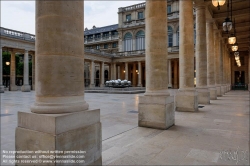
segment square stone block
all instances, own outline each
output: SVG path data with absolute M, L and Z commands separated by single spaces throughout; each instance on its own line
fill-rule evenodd
M 198 93 L 198 104 L 210 104 L 210 92 L 208 88 L 196 88 L 196 90 Z
M 221 86 L 216 86 L 217 93 L 217 97 L 221 97 L 222 95 L 221 90 Z
M 210 99 L 213 100 L 217 100 L 217 91 L 216 87 L 211 87 L 209 88 L 210 92 Z
M 138 110 L 139 114 L 138 119 L 138 125 L 141 127 L 146 127 L 160 129 L 167 129 L 172 126 L 173 126 L 175 121 L 174 118 L 175 105 L 174 104 L 174 97 L 170 96 L 140 96 L 139 99 L 139 106 Z
M 198 110 L 198 92 L 195 90 L 179 90 L 176 94 L 175 98 L 176 104 L 176 111 L 191 112 L 199 111 Z
M 18 126 L 16 129 L 15 141 L 16 143 L 16 151 L 29 151 L 38 152 L 31 155 L 35 158 L 29 159 L 27 160 L 32 160 L 36 163 L 28 164 L 29 165 L 98 165 L 102 165 L 102 135 L 100 119 L 100 110 L 91 110 L 72 113 L 62 114 L 41 114 L 18 112 Z M 24 158 L 18 158 L 18 155 L 16 153 L 16 159 L 20 161 L 15 165 L 27 165 L 19 162 Z M 54 154 L 49 152 L 53 151 L 66 152 L 72 151 L 68 154 L 58 153 Z M 52 157 L 53 158 L 40 157 L 44 155 L 45 156 L 53 156 L 57 155 L 56 159 Z M 58 163 L 63 160 L 64 161 L 68 161 L 68 163 Z M 21 155 L 29 155 L 31 154 L 25 153 Z M 69 155 L 67 158 L 63 158 L 67 155 Z M 75 153 L 80 152 L 82 153 Z

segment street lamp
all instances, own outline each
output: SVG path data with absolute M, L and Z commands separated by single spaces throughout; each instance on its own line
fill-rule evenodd
M 220 6 L 223 6 L 225 4 L 226 0 L 212 0 L 212 4 L 216 7 L 218 7 L 218 10 L 220 10 Z
M 233 33 L 228 39 L 228 44 L 235 44 L 236 42 L 236 37 Z
M 229 3 L 228 1 L 227 8 L 227 17 L 223 23 L 223 31 L 227 32 L 227 33 L 232 30 L 233 24 L 229 17 Z M 231 1 L 231 20 L 232 18 L 232 0 Z
M 233 52 L 238 51 L 238 44 L 236 42 L 234 45 L 232 45 L 231 49 L 233 50 L 231 51 L 235 51 Z
M 6 64 L 7 66 L 10 65 L 10 62 L 6 61 Z
M 234 20 L 234 33 L 229 36 L 228 40 L 228 44 L 235 44 L 236 42 L 236 35 L 235 22 L 235 18 Z

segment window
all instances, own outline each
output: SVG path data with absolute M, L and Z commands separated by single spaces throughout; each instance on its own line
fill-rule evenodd
M 167 13 L 171 13 L 172 12 L 171 9 L 171 5 L 168 5 L 167 8 Z
M 126 16 L 126 21 L 131 21 L 131 14 L 127 15 Z
M 96 45 L 96 46 L 97 51 L 100 47 L 99 45 Z
M 132 34 L 129 32 L 125 34 L 124 39 L 124 51 L 132 51 Z
M 100 38 L 102 36 L 99 34 L 95 34 L 95 38 Z
M 112 31 L 111 34 L 114 35 L 118 35 L 118 32 L 116 31 Z
M 145 35 L 144 31 L 141 30 L 137 32 L 136 35 L 136 50 L 144 50 L 145 48 Z
M 108 49 L 108 44 L 104 44 L 104 49 Z
M 117 43 L 113 43 L 112 46 L 112 48 L 116 48 L 117 47 Z
M 138 12 L 138 19 L 143 19 L 144 18 L 143 13 L 144 12 Z
M 173 45 L 173 30 L 171 26 L 168 26 L 168 47 L 172 47 Z

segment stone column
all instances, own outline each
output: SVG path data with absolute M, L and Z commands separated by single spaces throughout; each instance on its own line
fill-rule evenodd
M 224 49 L 223 62 L 223 83 L 224 93 L 228 92 L 227 91 L 227 87 L 226 89 L 227 85 L 227 72 L 226 68 L 227 62 L 226 58 L 227 56 L 227 52 L 228 52 L 226 44 L 223 45 Z
M 250 92 L 250 50 L 249 50 L 248 63 L 248 89 Z M 250 48 L 249 47 L 249 49 L 250 49 Z M 234 74 L 234 73 L 233 72 L 233 74 Z
M 121 66 L 119 66 L 121 65 L 117 66 L 117 76 L 118 74 L 117 79 L 121 79 Z
M 137 76 L 136 69 L 136 63 L 134 61 L 133 66 L 133 85 L 135 88 L 136 84 L 136 80 Z
M 2 47 L 0 47 L 0 93 L 4 93 L 3 79 L 3 71 L 2 68 L 3 70 L 2 56 Z
M 109 66 L 108 76 L 108 80 L 111 80 L 112 78 L 112 64 L 107 65 Z
M 169 83 L 168 81 L 168 87 L 171 88 L 172 88 L 172 70 L 171 59 L 169 59 L 168 62 L 168 72 L 169 80 L 168 78 Z
M 77 160 L 85 160 L 84 165 L 102 165 L 101 152 L 102 147 L 101 137 L 100 109 L 88 110 L 89 106 L 84 99 L 84 34 L 83 30 L 84 24 L 83 10 L 84 6 L 83 1 L 36 1 L 36 86 L 37 84 L 35 102 L 31 109 L 33 113 L 27 112 L 18 112 L 18 125 L 15 136 L 16 151 L 35 151 L 39 150 L 44 151 L 86 151 L 85 158 L 78 158 Z M 36 153 L 36 159 L 42 153 Z M 76 161 L 75 158 L 68 158 L 66 159 Z M 55 163 L 54 158 L 51 163 Z M 51 155 L 47 153 L 43 155 Z M 73 153 L 69 153 L 71 156 Z
M 28 54 L 28 50 L 25 50 L 24 57 L 24 64 L 23 79 L 23 86 L 21 88 L 22 92 L 30 92 L 30 88 L 31 90 L 29 83 L 29 61 Z
M 206 33 L 206 19 L 205 2 L 202 0 L 197 0 L 196 2 L 195 0 L 196 18 L 196 49 L 195 53 L 196 61 L 196 89 L 198 93 L 198 104 L 210 104 L 210 92 L 208 87 L 207 86 L 207 52 Z
M 141 87 L 142 87 L 141 81 L 142 77 L 142 72 L 141 63 L 142 62 L 138 61 L 138 74 L 139 72 L 138 77 L 138 85 L 136 86 Z
M 152 1 L 148 0 L 150 1 L 146 1 L 146 9 L 145 14 L 146 22 L 145 27 L 146 25 L 146 75 L 146 91 L 144 95 L 139 97 L 138 120 L 138 125 L 142 127 L 146 127 L 162 129 L 166 129 L 174 125 L 174 98 L 169 94 L 168 89 L 168 70 L 167 66 L 168 59 L 167 38 L 168 33 L 167 28 L 167 1 L 157 0 Z
M 219 80 L 221 87 L 221 96 L 225 94 L 224 89 L 223 82 L 224 84 L 223 79 L 223 74 L 224 76 L 223 72 L 223 68 L 224 56 L 224 46 L 222 38 L 220 40 L 220 48 L 219 63 L 219 72 L 218 70 L 219 74 Z
M 179 111 L 198 111 L 198 94 L 195 88 L 194 87 L 194 31 L 193 8 L 193 1 L 191 0 L 181 0 L 183 1 L 179 1 L 179 8 L 180 12 L 179 21 L 180 38 L 179 61 L 179 67 L 180 71 L 179 75 L 180 81 L 180 88 L 176 94 L 176 110 Z
M 215 65 L 215 84 L 217 92 L 217 97 L 218 97 L 222 96 L 221 91 L 220 75 L 220 41 L 219 32 L 221 31 L 217 30 L 214 30 L 214 53 L 215 59 L 214 57 L 215 61 L 214 63 Z
M 91 60 L 90 65 L 90 83 L 89 87 L 92 87 L 90 88 L 95 87 L 94 78 L 95 80 L 95 64 L 93 60 Z
M 11 55 L 10 70 L 10 85 L 9 90 L 12 91 L 17 91 L 16 80 L 16 68 L 15 55 L 15 51 L 13 51 L 15 50 L 11 51 Z
M 117 75 L 116 66 L 117 68 L 116 63 L 113 63 L 113 80 L 114 80 L 118 79 L 116 77 Z
M 128 80 L 128 64 L 129 63 L 125 62 L 125 80 Z
M 32 90 L 35 90 L 35 52 L 32 56 Z
M 226 58 L 225 56 L 226 60 L 225 69 L 226 73 L 225 71 L 226 77 L 226 92 L 228 92 L 228 77 L 229 79 L 228 74 L 229 72 L 228 67 L 229 53 L 227 50 L 226 54 Z
M 214 23 L 213 20 L 211 20 L 207 19 L 206 27 L 207 33 L 206 31 L 207 39 L 206 37 L 207 45 L 207 81 L 210 92 L 210 99 L 212 100 L 216 100 L 217 98 L 217 90 L 215 84 L 215 68 L 214 61 L 215 63 L 214 48 L 214 38 L 213 27 Z
M 178 61 L 176 60 L 174 60 L 174 88 L 176 88 L 177 90 L 178 86 Z
M 231 55 L 229 52 L 228 65 L 228 91 L 232 90 L 231 89 Z
M 100 65 L 100 87 L 104 87 L 105 86 L 104 81 L 104 62 L 101 62 Z

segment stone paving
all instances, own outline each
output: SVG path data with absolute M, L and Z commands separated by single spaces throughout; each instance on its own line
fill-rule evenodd
M 194 113 L 186 112 L 176 112 L 175 117 L 175 125 L 167 130 L 160 130 L 138 127 L 138 113 L 138 101 L 140 94 L 115 94 L 85 93 L 85 100 L 89 103 L 90 109 L 101 108 L 102 136 L 102 151 L 103 165 L 249 165 L 249 91 L 231 91 L 216 100 L 212 100 L 210 105 L 202 105 L 204 108 L 199 108 L 199 112 Z M 14 141 L 15 135 L 15 129 L 17 125 L 17 111 L 28 112 L 30 105 L 34 103 L 35 96 L 35 92 L 7 92 L 1 95 L 1 150 L 14 150 L 15 145 Z M 175 94 L 176 90 L 170 90 L 171 94 Z

